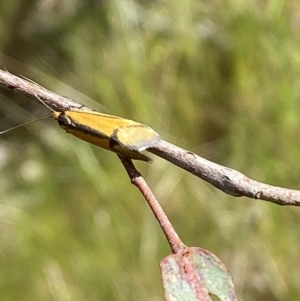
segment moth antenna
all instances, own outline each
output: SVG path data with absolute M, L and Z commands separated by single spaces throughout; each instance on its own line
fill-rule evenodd
M 46 119 L 51 118 L 52 118 L 52 114 L 51 116 L 48 116 L 44 117 L 31 121 L 24 123 L 8 129 L 0 132 L 0 135 L 15 129 L 22 127 L 35 122 Z
M 44 90 L 46 91 L 45 88 L 36 82 L 22 75 L 18 75 L 27 81 L 36 85 L 40 87 Z M 45 106 L 53 112 L 55 112 L 55 110 L 54 110 L 49 106 L 42 100 L 40 98 L 37 94 L 33 93 L 34 96 Z
M 39 101 L 41 103 L 46 107 L 53 112 L 55 112 L 55 110 L 53 109 L 48 105 L 41 99 L 40 98 L 37 94 L 34 93 L 34 95 Z

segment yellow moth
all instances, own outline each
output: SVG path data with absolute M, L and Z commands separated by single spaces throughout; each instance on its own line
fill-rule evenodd
M 67 132 L 83 140 L 106 149 L 133 159 L 151 162 L 151 159 L 140 152 L 148 148 L 155 147 L 158 143 L 160 139 L 159 135 L 151 128 L 143 124 L 116 116 L 104 114 L 94 111 L 68 110 L 60 112 L 55 111 L 39 99 L 41 103 L 48 107 L 52 112 L 51 117 L 58 121 L 59 125 Z M 2 134 L 12 129 L 0 132 Z

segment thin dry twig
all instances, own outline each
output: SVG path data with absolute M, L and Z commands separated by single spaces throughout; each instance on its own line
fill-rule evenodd
M 179 167 L 184 169 L 211 184 L 224 192 L 233 196 L 245 196 L 250 198 L 264 200 L 280 205 L 287 205 L 300 206 L 300 191 L 278 187 L 262 183 L 251 179 L 237 171 L 209 161 L 191 152 L 181 148 L 161 139 L 159 143 L 154 147 L 146 150 L 165 159 Z M 0 86 L 6 89 L 12 90 L 38 100 L 37 97 L 42 100 L 53 109 L 58 111 L 71 110 L 69 109 L 92 110 L 66 98 L 54 93 L 35 83 L 11 74 L 8 72 L 0 69 Z
M 233 196 L 239 197 L 243 196 L 255 199 L 259 199 L 271 202 L 280 205 L 287 205 L 300 206 L 300 191 L 296 190 L 283 188 L 262 183 L 254 180 L 246 176 L 240 172 L 207 160 L 191 152 L 174 145 L 163 140 L 161 140 L 155 148 L 147 149 L 147 151 L 155 154 L 184 169 L 218 188 L 224 192 Z

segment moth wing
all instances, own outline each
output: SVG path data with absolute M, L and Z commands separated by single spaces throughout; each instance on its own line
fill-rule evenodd
M 118 127 L 122 126 L 126 126 L 130 120 L 124 119 L 120 117 L 111 115 L 104 114 L 96 112 L 69 111 L 68 115 L 72 117 L 72 120 L 76 120 L 76 122 L 81 124 L 87 126 L 95 132 L 99 132 L 100 135 L 104 135 L 110 137 Z
M 68 117 L 78 126 L 85 129 L 83 134 L 76 131 L 73 134 L 81 139 L 102 147 L 113 150 L 130 158 L 144 161 L 151 162 L 150 158 L 138 152 L 140 152 L 156 145 L 160 139 L 159 135 L 154 130 L 147 126 L 121 117 L 94 112 L 68 111 Z M 101 138 L 101 141 L 97 138 L 91 138 L 92 136 Z M 88 132 L 91 136 L 86 137 Z M 70 128 L 68 131 L 71 132 Z
M 81 124 L 88 124 L 90 128 L 95 129 L 100 133 L 104 135 L 108 136 L 116 142 L 125 148 L 139 152 L 156 145 L 160 139 L 159 135 L 151 128 L 147 126 L 137 122 L 131 120 L 116 116 L 104 114 L 96 112 L 92 112 L 72 111 L 73 116 L 76 117 L 76 120 L 81 120 Z
M 118 128 L 111 137 L 118 142 L 122 146 L 127 149 L 136 151 L 140 152 L 149 148 L 156 146 L 160 139 L 160 136 L 151 128 L 145 125 L 139 123 L 135 123 L 127 126 Z

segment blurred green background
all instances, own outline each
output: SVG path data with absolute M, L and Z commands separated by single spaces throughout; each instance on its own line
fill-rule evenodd
M 259 181 L 289 188 L 300 189 L 299 139 L 300 85 L 300 4 L 299 0 L 231 1 L 212 0 L 196 1 L 114 1 L 2 0 L 0 7 L 0 67 L 32 79 L 49 89 L 102 112 L 126 117 L 150 125 L 165 139 L 215 162 L 234 168 Z M 117 157 L 112 153 L 90 145 L 64 133 L 53 120 L 45 120 L 0 136 L 0 297 L 1 301 L 22 300 L 88 301 L 99 300 L 164 300 L 159 263 L 170 251 L 162 233 L 142 196 L 131 183 Z M 226 264 L 233 276 L 239 300 L 300 300 L 300 238 L 299 208 L 281 207 L 266 202 L 229 196 L 164 160 L 153 156 L 153 164 L 137 162 L 137 166 L 162 204 L 183 241 L 190 246 L 200 246 L 213 252 Z M 26 97 L 0 89 L 0 130 L 49 114 L 47 109 Z

